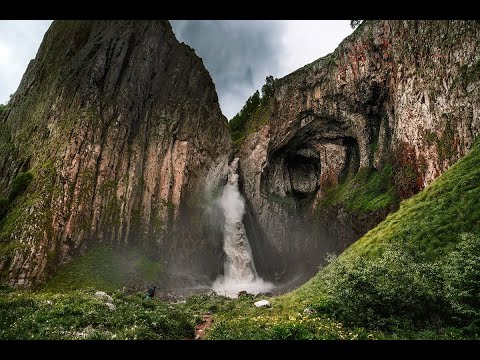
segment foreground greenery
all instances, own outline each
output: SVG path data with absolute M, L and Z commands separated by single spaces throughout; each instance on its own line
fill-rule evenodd
M 207 331 L 207 339 L 480 339 L 480 181 L 480 143 L 476 143 L 472 151 L 422 192 L 400 204 L 400 209 L 351 246 L 339 257 L 329 256 L 329 265 L 321 269 L 317 275 L 297 290 L 282 296 L 270 298 L 271 308 L 256 308 L 253 304 L 263 296 L 243 295 L 234 300 L 211 294 L 190 296 L 184 303 L 167 303 L 156 299 L 147 301 L 142 293 L 128 295 L 112 289 L 122 282 L 108 276 L 116 274 L 108 259 L 110 250 L 104 249 L 95 255 L 87 256 L 60 271 L 46 287 L 36 292 L 13 291 L 6 289 L 0 291 L 0 339 L 93 339 L 177 339 L 194 336 L 194 325 L 201 323 L 201 315 L 207 312 L 213 315 L 214 323 Z M 156 275 L 152 260 L 137 260 L 138 271 Z M 109 290 L 115 310 L 103 300 L 95 298 L 94 290 Z M 383 174 L 374 174 L 366 178 L 374 181 Z M 98 264 L 98 255 L 104 260 L 103 265 Z M 371 203 L 366 192 L 366 204 Z M 72 290 L 79 287 L 91 289 Z
M 38 293 L 16 292 L 5 290 L 0 292 L 0 339 L 176 339 L 193 336 L 194 325 L 197 318 L 182 310 L 162 301 L 146 299 L 144 294 L 140 293 L 129 295 L 124 294 L 118 291 L 111 293 L 115 310 L 108 306 L 106 301 L 94 296 L 94 290 L 82 290 L 63 293 L 37 292 Z
M 456 250 L 438 262 L 426 262 L 411 248 L 401 246 L 389 248 L 377 258 L 341 258 L 332 257 L 328 266 L 301 288 L 289 294 L 271 299 L 272 308 L 260 311 L 249 307 L 237 307 L 236 312 L 221 312 L 209 334 L 210 339 L 476 339 L 480 338 L 480 237 L 465 233 Z

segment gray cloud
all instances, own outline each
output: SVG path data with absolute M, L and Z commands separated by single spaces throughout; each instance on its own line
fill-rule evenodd
M 334 50 L 341 40 L 352 31 L 348 20 L 336 21 L 325 21 L 281 20 L 269 21 L 253 20 L 249 21 L 173 20 L 172 25 L 178 39 L 190 45 L 203 60 L 215 83 L 221 107 L 225 115 L 230 119 L 241 109 L 247 99 L 256 89 L 260 89 L 267 75 L 282 77 L 302 66 Z M 52 21 L 48 20 L 0 20 L 0 104 L 9 101 L 9 95 L 15 92 L 29 62 L 35 55 L 46 31 Z
M 196 50 L 197 55 L 201 57 L 215 84 L 222 110 L 226 117 L 230 119 L 239 111 L 247 99 L 256 89 L 260 89 L 268 75 L 278 77 L 281 70 L 281 60 L 285 51 L 282 37 L 287 25 L 282 21 L 246 20 L 172 20 L 171 23 L 178 40 L 184 42 Z

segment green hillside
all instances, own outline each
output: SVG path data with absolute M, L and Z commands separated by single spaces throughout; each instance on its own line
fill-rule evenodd
M 435 259 L 450 252 L 459 241 L 459 234 L 467 232 L 479 234 L 480 230 L 480 161 L 480 143 L 477 143 L 469 154 L 462 159 L 436 180 L 431 185 L 415 196 L 402 202 L 398 211 L 389 215 L 383 222 L 369 232 L 347 250 L 343 256 L 362 255 L 376 255 L 384 249 L 386 244 L 406 242 L 414 246 L 418 252 L 423 254 L 429 259 Z

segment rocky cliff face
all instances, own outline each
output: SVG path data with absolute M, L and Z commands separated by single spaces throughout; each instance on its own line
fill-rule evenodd
M 18 90 L 0 119 L 0 191 L 7 198 L 19 174 L 29 171 L 34 177 L 22 195 L 10 198 L 6 213 L 0 223 L 0 269 L 3 278 L 8 278 L 11 285 L 28 287 L 46 280 L 49 273 L 91 245 L 99 242 L 141 246 L 159 254 L 160 259 L 169 259 L 168 266 L 216 277 L 221 261 L 221 235 L 206 222 L 208 199 L 225 178 L 231 147 L 231 142 L 225 117 L 221 114 L 214 85 L 202 62 L 189 47 L 177 41 L 168 21 L 55 21 L 46 34 L 36 57 L 29 65 Z
M 0 112 L 0 276 L 12 285 L 28 287 L 45 281 L 51 272 L 96 243 L 143 247 L 175 273 L 193 273 L 214 279 L 223 265 L 221 228 L 211 225 L 211 203 L 225 180 L 232 146 L 226 121 L 219 108 L 215 88 L 199 57 L 188 46 L 178 43 L 167 21 L 55 21 L 45 36 L 36 58 L 32 61 L 7 109 Z M 241 186 L 249 208 L 244 220 L 259 275 L 270 280 L 284 280 L 297 273 L 312 274 L 327 252 L 340 252 L 398 207 L 399 202 L 426 186 L 469 150 L 480 132 L 480 41 L 480 22 L 461 21 L 366 21 L 333 52 L 280 80 L 273 96 L 257 113 L 239 150 Z
M 390 211 L 398 206 L 398 200 L 410 196 L 426 186 L 469 150 L 480 132 L 480 23 L 476 21 L 366 21 L 331 54 L 312 63 L 280 80 L 269 106 L 270 117 L 258 131 L 252 130 L 240 147 L 239 153 L 243 179 L 243 191 L 249 202 L 254 225 L 250 231 L 260 234 L 257 246 L 263 254 L 274 254 L 265 266 L 273 277 L 280 279 L 293 270 L 295 262 L 306 265 L 301 271 L 313 271 L 327 252 L 339 252 L 383 219 Z M 361 199 L 370 196 L 368 184 L 375 180 L 377 188 L 384 183 L 384 194 L 373 194 L 367 204 L 357 204 Z

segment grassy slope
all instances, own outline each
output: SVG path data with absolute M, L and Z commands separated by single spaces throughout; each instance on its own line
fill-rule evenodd
M 478 205 L 480 201 L 480 145 L 478 141 L 470 153 L 454 165 L 428 187 L 413 197 L 402 202 L 398 211 L 391 214 L 380 224 L 347 249 L 343 256 L 354 254 L 373 256 L 381 252 L 385 244 L 406 240 L 416 247 L 418 251 L 425 254 L 428 259 L 435 259 L 451 251 L 459 239 L 459 234 L 466 232 L 480 233 L 480 209 Z
M 137 287 L 144 286 L 161 280 L 163 274 L 161 264 L 151 259 L 139 250 L 135 249 L 116 249 L 109 246 L 100 244 L 91 249 L 84 255 L 75 259 L 71 262 L 60 268 L 55 274 L 41 290 L 51 292 L 61 292 L 82 289 L 95 289 L 105 291 L 114 291 L 124 286 L 133 281 Z
M 404 241 L 408 241 L 429 258 L 436 258 L 449 252 L 456 244 L 460 240 L 459 235 L 465 232 L 480 233 L 480 180 L 480 142 L 477 142 L 471 152 L 438 178 L 429 186 L 415 196 L 402 202 L 398 211 L 391 214 L 381 223 L 348 248 L 341 256 L 346 257 L 352 257 L 356 255 L 378 256 L 384 248 L 385 244 Z M 315 293 L 312 289 L 319 280 L 317 276 L 298 289 L 280 299 L 291 299 L 302 302 L 308 301 Z

